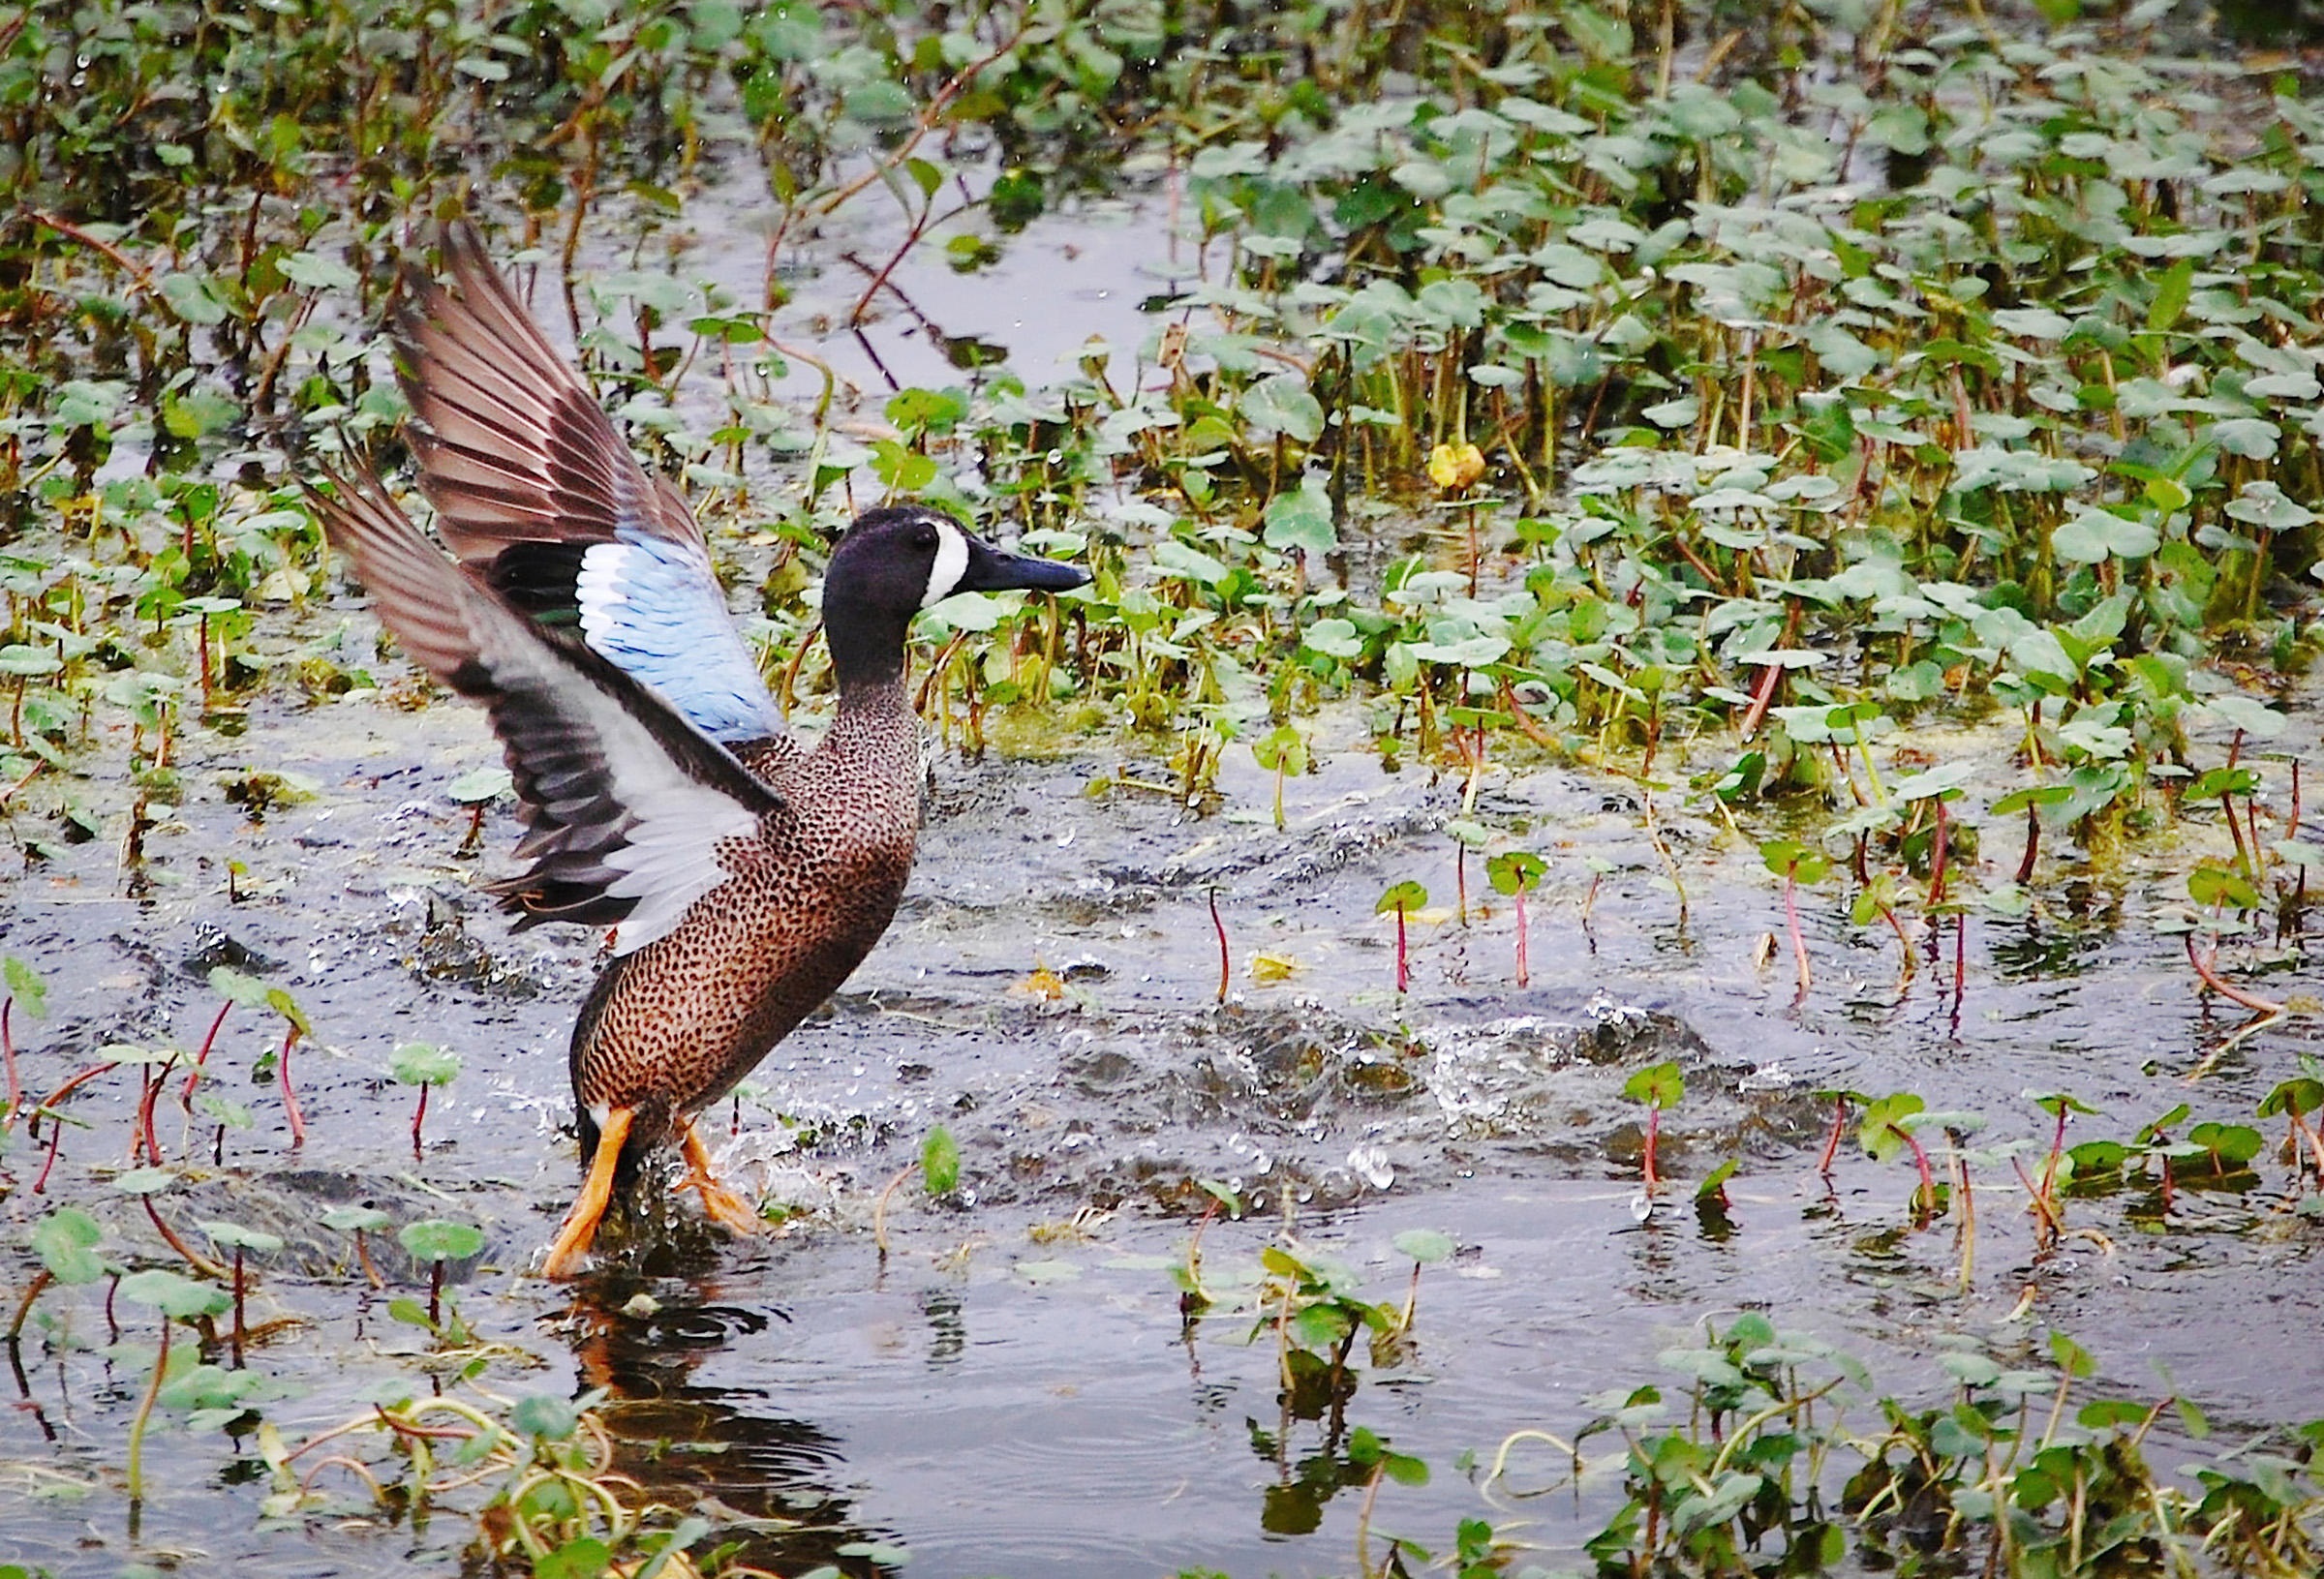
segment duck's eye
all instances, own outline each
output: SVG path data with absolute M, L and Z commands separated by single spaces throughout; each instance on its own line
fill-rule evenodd
M 937 543 L 937 536 L 933 529 L 923 526 L 914 535 L 915 546 L 922 549 L 933 549 Z

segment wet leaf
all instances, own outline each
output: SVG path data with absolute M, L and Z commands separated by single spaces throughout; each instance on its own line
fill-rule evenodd
M 461 1070 L 461 1058 L 453 1051 L 420 1044 L 407 1044 L 397 1048 L 390 1058 L 390 1073 L 397 1081 L 407 1084 L 441 1085 L 449 1083 Z
M 46 1215 L 33 1230 L 29 1245 L 57 1283 L 74 1286 L 94 1282 L 106 1273 L 105 1260 L 95 1252 L 102 1239 L 102 1230 L 94 1219 L 75 1208 L 61 1207 Z
M 927 1193 L 933 1196 L 948 1195 L 959 1189 L 961 1157 L 958 1145 L 945 1127 L 937 1126 L 932 1130 L 923 1142 L 920 1161 Z
M 168 1317 L 182 1319 L 225 1314 L 230 1307 L 230 1298 L 226 1291 L 164 1269 L 151 1269 L 123 1276 L 118 1286 L 119 1297 L 159 1310 Z
M 484 1246 L 483 1232 L 473 1226 L 429 1218 L 410 1224 L 397 1232 L 398 1243 L 414 1260 L 425 1262 L 461 1260 L 478 1255 Z

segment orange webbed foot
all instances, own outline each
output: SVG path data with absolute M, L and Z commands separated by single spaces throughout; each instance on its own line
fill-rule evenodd
M 684 1127 L 681 1147 L 688 1170 L 686 1178 L 676 1187 L 680 1192 L 690 1191 L 698 1194 L 705 1215 L 730 1231 L 742 1235 L 764 1234 L 773 1227 L 758 1215 L 744 1199 L 718 1183 L 712 1175 L 707 1148 L 689 1122 Z
M 618 1160 L 633 1119 L 631 1108 L 612 1108 L 600 1126 L 596 1148 L 581 1188 L 541 1265 L 542 1276 L 561 1279 L 578 1275 L 610 1200 Z

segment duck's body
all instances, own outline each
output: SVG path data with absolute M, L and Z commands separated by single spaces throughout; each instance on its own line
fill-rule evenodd
M 909 873 L 919 820 L 919 732 L 905 685 L 904 638 L 914 613 L 957 590 L 1066 589 L 1087 580 L 1077 568 L 995 552 L 938 511 L 907 504 L 867 511 L 843 536 L 826 574 L 823 616 L 840 699 L 831 729 L 810 750 L 790 735 L 728 619 L 699 527 L 673 492 L 644 475 L 580 380 L 556 358 L 468 231 L 446 238 L 455 289 L 425 282 L 413 288 L 395 325 L 421 478 L 456 564 L 429 544 L 368 471 L 338 479 L 335 496 L 314 496 L 331 541 L 352 557 L 384 622 L 436 679 L 488 707 L 526 812 L 525 871 L 493 887 L 524 918 L 616 926 L 615 953 L 575 1022 L 568 1065 L 582 1130 L 586 1181 L 543 1269 L 561 1276 L 578 1267 L 618 1180 L 657 1144 L 679 1140 L 707 1210 L 732 1229 L 757 1226 L 749 1208 L 713 1183 L 690 1118 L 726 1093 L 859 965 L 891 922 Z
M 628 1144 L 639 1152 L 670 1135 L 688 1116 L 727 1095 L 763 1056 L 843 983 L 886 930 L 903 893 L 914 856 L 919 815 L 919 744 L 898 685 L 898 695 L 847 702 L 817 748 L 805 754 L 777 742 L 738 751 L 739 761 L 784 800 L 792 814 L 735 851 L 716 903 L 700 902 L 678 929 L 608 964 L 579 1015 L 571 1048 L 571 1078 L 589 1152 L 610 1108 L 633 1109 Z

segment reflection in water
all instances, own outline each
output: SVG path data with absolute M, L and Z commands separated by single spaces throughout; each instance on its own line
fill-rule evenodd
M 741 1541 L 738 1561 L 787 1573 L 829 1564 L 850 1576 L 880 1573 L 866 1548 L 897 1545 L 894 1534 L 868 1531 L 851 1523 L 852 1502 L 832 1488 L 845 1467 L 836 1440 L 812 1422 L 735 1407 L 746 1394 L 693 1384 L 695 1368 L 741 1338 L 763 1341 L 782 1313 L 721 1303 L 718 1279 L 696 1275 L 683 1299 L 670 1297 L 673 1280 L 616 1272 L 584 1287 L 567 1321 L 584 1387 L 604 1389 L 611 1401 L 602 1417 L 616 1442 L 617 1467 L 658 1502 L 716 1517 L 723 1540 Z

